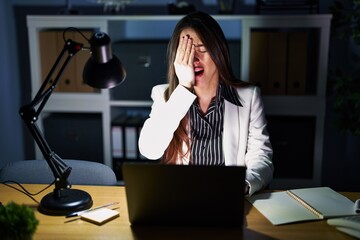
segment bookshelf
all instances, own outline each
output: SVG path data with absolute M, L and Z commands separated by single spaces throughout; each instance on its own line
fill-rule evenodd
M 181 16 L 156 15 L 122 16 L 41 16 L 29 15 L 27 19 L 29 42 L 32 96 L 36 93 L 42 80 L 42 73 L 45 66 L 41 49 L 44 44 L 40 45 L 42 33 L 52 31 L 61 31 L 68 27 L 76 27 L 83 31 L 104 31 L 111 37 L 113 50 L 128 70 L 128 76 L 123 84 L 112 90 L 91 91 L 87 90 L 59 90 L 52 95 L 38 122 L 39 128 L 50 133 L 52 129 L 44 129 L 44 119 L 53 114 L 91 114 L 95 114 L 101 135 L 93 140 L 100 146 L 102 157 L 100 161 L 113 168 L 112 135 L 112 124 L 117 117 L 125 112 L 130 115 L 147 114 L 151 107 L 150 91 L 152 85 L 165 82 L 166 61 L 165 56 L 166 45 L 175 25 Z M 304 125 L 300 122 L 303 118 L 311 131 L 307 137 L 312 140 L 310 147 L 313 151 L 307 164 L 310 168 L 310 174 L 304 178 L 300 176 L 291 177 L 280 174 L 274 180 L 272 186 L 276 188 L 286 185 L 287 187 L 308 186 L 319 185 L 321 177 L 322 149 L 325 108 L 325 94 L 330 22 L 331 15 L 312 15 L 293 15 L 289 16 L 265 15 L 213 15 L 224 31 L 230 46 L 233 66 L 236 75 L 243 80 L 251 82 L 252 54 L 253 33 L 270 32 L 297 32 L 310 29 L 311 34 L 316 36 L 310 41 L 315 42 L 315 69 L 309 81 L 312 87 L 310 91 L 293 94 L 267 94 L 265 90 L 263 95 L 266 113 L 272 121 L 277 121 L 273 128 L 278 131 L 279 119 L 286 122 L 290 121 L 288 128 L 279 131 L 291 131 L 291 128 Z M 42 158 L 41 152 L 36 148 L 35 153 L 37 158 Z

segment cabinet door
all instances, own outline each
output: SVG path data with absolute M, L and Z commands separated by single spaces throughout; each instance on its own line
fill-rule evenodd
M 82 75 L 83 68 L 87 60 L 90 56 L 89 51 L 79 51 L 68 63 L 58 82 L 58 84 L 55 90 L 57 92 L 94 92 L 95 90 L 89 86 L 86 85 L 83 80 Z M 52 31 L 43 31 L 39 33 L 40 43 L 41 69 L 42 79 L 45 79 L 64 47 L 63 31 L 57 30 Z M 74 41 L 87 44 L 85 39 L 78 33 L 74 31 L 69 31 L 65 34 L 66 39 L 71 39 Z M 62 58 L 56 70 L 50 80 L 51 84 L 56 76 L 56 75 L 63 64 L 68 54 L 65 54 Z M 92 33 L 91 31 L 86 31 L 82 33 L 87 37 L 90 37 Z
M 75 65 L 74 77 L 76 88 L 78 92 L 92 92 L 96 91 L 95 89 L 89 86 L 84 82 L 82 74 L 85 63 L 86 63 L 90 56 L 90 52 L 88 51 L 79 51 L 76 55 L 73 60 L 75 62 L 74 67 Z M 85 43 L 86 41 L 81 35 L 75 32 L 73 32 L 72 37 L 73 40 L 80 43 L 84 43 L 85 46 L 90 45 L 87 43 Z M 82 32 L 89 40 L 92 35 L 92 31 L 82 31 Z

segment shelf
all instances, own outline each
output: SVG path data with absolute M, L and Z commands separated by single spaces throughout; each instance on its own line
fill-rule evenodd
M 74 93 L 54 92 L 44 110 L 45 114 L 39 118 L 39 128 L 43 129 L 43 118 L 52 114 L 99 114 L 101 121 L 99 125 L 102 135 L 102 162 L 113 168 L 113 161 L 111 145 L 111 124 L 114 119 L 125 112 L 131 115 L 142 114 L 148 114 L 152 104 L 150 94 L 153 85 L 166 82 L 166 51 L 167 43 L 177 22 L 182 16 L 75 16 L 57 16 L 27 16 L 30 55 L 32 96 L 34 96 L 41 81 L 39 32 L 50 30 L 60 30 L 71 27 L 104 31 L 111 37 L 113 50 L 128 70 L 128 76 L 124 83 L 114 89 L 101 91 L 96 93 Z M 250 74 L 251 38 L 251 32 L 272 31 L 284 31 L 297 32 L 306 29 L 315 30 L 316 36 L 311 40 L 316 42 L 310 53 L 315 54 L 312 73 L 311 78 L 307 79 L 309 89 L 301 94 L 293 94 L 286 92 L 269 95 L 263 94 L 266 115 L 270 117 L 289 119 L 293 117 L 300 119 L 309 117 L 313 119 L 313 156 L 310 160 L 312 173 L 309 179 L 296 178 L 290 179 L 280 177 L 274 180 L 270 187 L 280 187 L 285 185 L 293 187 L 318 185 L 321 180 L 323 133 L 325 114 L 325 96 L 327 73 L 327 65 L 331 15 L 321 15 L 313 14 L 308 15 L 212 15 L 222 27 L 229 44 L 234 71 L 236 76 L 245 81 L 249 81 Z M 42 158 L 41 153 L 38 149 L 35 158 Z
M 263 96 L 265 108 L 266 113 L 270 113 L 274 115 L 296 115 L 300 116 L 305 115 L 319 115 L 319 109 L 325 108 L 325 102 L 317 96 Z

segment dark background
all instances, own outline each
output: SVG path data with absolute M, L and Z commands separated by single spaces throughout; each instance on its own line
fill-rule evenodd
M 61 1 L 56 4 L 49 5 L 48 1 L 38 1 L 31 5 L 26 1 L 5 1 L 0 2 L 0 28 L 2 32 L 0 36 L 0 50 L 1 54 L 0 79 L 1 84 L 0 93 L 0 110 L 2 111 L 0 119 L 0 168 L 8 162 L 34 158 L 34 149 L 32 141 L 17 113 L 20 106 L 30 101 L 30 68 L 26 22 L 25 15 L 45 14 L 49 15 L 58 14 L 63 7 Z M 326 100 L 326 114 L 322 168 L 322 185 L 330 186 L 339 191 L 360 191 L 360 182 L 358 178 L 358 172 L 360 168 L 360 137 L 347 133 L 340 133 L 333 123 L 337 115 L 333 108 L 333 100 L 332 87 L 329 82 Z M 332 39 L 330 47 L 329 62 L 329 69 L 333 68 L 345 61 L 352 50 L 345 41 L 336 41 Z M 290 122 L 296 130 L 287 134 L 298 139 L 293 147 L 305 148 L 312 133 L 301 137 L 302 129 L 311 129 L 311 119 L 305 119 L 305 122 L 299 123 L 290 119 Z M 168 14 L 166 4 L 162 5 L 128 6 L 122 14 Z M 83 14 L 103 14 L 102 7 L 95 6 L 73 5 Z M 255 14 L 255 6 L 241 4 L 239 0 L 236 5 L 235 14 Z M 281 166 L 283 173 L 288 168 L 300 168 L 308 163 L 290 159 L 291 164 Z M 196 4 L 197 9 L 212 13 L 217 13 L 217 5 Z M 329 7 L 333 1 L 320 1 L 320 13 L 329 13 Z M 285 118 L 268 130 L 280 132 L 282 127 L 281 121 L 289 122 Z M 304 152 L 304 157 L 312 153 Z M 275 119 L 270 117 L 269 124 Z M 91 116 L 96 120 L 97 116 Z

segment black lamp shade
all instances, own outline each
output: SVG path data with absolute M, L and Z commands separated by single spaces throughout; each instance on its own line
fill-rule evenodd
M 86 84 L 94 88 L 112 88 L 122 83 L 125 79 L 126 75 L 126 71 L 117 57 L 113 55 L 112 59 L 106 63 L 99 63 L 90 58 L 85 65 L 83 72 L 83 78 Z
M 92 55 L 85 65 L 83 72 L 83 78 L 86 84 L 92 87 L 97 88 L 111 88 L 116 86 L 122 83 L 126 76 L 126 71 L 120 61 L 116 56 L 112 54 L 111 47 L 111 41 L 108 35 L 102 32 L 98 32 L 92 35 L 89 41 Z

